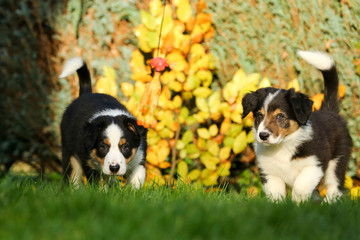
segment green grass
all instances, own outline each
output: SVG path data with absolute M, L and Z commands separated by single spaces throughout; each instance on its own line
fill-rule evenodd
M 298 206 L 289 201 L 279 204 L 270 203 L 264 197 L 250 198 L 240 194 L 223 192 L 207 193 L 200 189 L 186 186 L 180 186 L 175 189 L 165 187 L 135 191 L 128 187 L 122 188 L 116 188 L 104 191 L 96 187 L 84 187 L 78 190 L 74 191 L 67 187 L 63 187 L 58 183 L 7 177 L 0 181 L 0 239 L 127 239 L 268 239 L 358 239 L 360 235 L 360 202 L 346 199 L 332 205 L 321 204 L 312 202 Z

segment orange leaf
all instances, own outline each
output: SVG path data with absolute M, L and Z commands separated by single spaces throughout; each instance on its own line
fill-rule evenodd
M 161 92 L 161 88 L 160 79 L 159 80 L 160 74 L 156 72 L 153 79 L 150 83 L 148 83 L 145 89 L 145 91 L 141 98 L 139 107 L 142 115 L 152 114 L 158 103 L 159 96 Z

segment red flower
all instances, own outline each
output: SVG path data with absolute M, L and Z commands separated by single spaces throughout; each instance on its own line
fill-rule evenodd
M 153 68 L 155 68 L 155 71 L 159 72 L 163 71 L 166 67 L 170 67 L 169 66 L 166 59 L 164 59 L 160 57 L 156 57 L 156 58 L 151 59 L 150 63 Z

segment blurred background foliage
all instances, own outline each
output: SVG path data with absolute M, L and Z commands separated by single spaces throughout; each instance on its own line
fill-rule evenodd
M 245 1 L 216 0 L 200 1 L 174 0 L 167 2 L 165 23 L 160 55 L 168 59 L 170 66 L 160 77 L 163 92 L 149 126 L 149 141 L 148 176 L 160 183 L 170 178 L 184 179 L 206 185 L 229 183 L 232 188 L 257 190 L 260 186 L 252 148 L 251 141 L 251 122 L 247 123 L 237 117 L 242 111 L 240 101 L 244 91 L 268 84 L 283 88 L 295 86 L 312 97 L 321 92 L 323 85 L 321 74 L 295 56 L 296 48 L 326 51 L 335 58 L 344 92 L 342 103 L 342 114 L 346 117 L 354 143 L 354 149 L 347 173 L 357 182 L 360 177 L 360 128 L 359 99 L 360 69 L 360 2 L 355 0 L 343 1 L 314 0 L 305 2 L 300 0 L 280 1 L 249 0 Z M 82 56 L 88 64 L 97 90 L 116 89 L 110 92 L 124 102 L 136 116 L 144 87 L 152 79 L 148 73 L 147 61 L 156 53 L 161 5 L 161 1 L 109 0 L 78 0 L 60 1 L 20 0 L 15 2 L 0 0 L 0 29 L 3 34 L 0 40 L 0 96 L 1 126 L 0 159 L 2 175 L 10 170 L 30 168 L 34 173 L 45 173 L 60 172 L 60 147 L 59 125 L 64 109 L 78 94 L 78 82 L 75 75 L 66 79 L 57 79 L 65 59 L 76 56 Z M 238 90 L 237 85 L 245 80 L 245 84 Z M 164 156 L 152 156 L 155 152 Z

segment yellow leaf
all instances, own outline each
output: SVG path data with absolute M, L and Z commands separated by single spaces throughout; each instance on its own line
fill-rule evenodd
M 170 82 L 175 80 L 175 72 L 173 71 L 167 71 L 163 73 L 160 77 L 161 82 L 164 84 L 168 84 Z
M 252 130 L 247 134 L 246 142 L 249 143 L 253 143 L 254 141 L 254 134 Z
M 340 85 L 338 88 L 338 94 L 339 98 L 343 98 L 345 96 L 346 90 L 346 86 L 344 85 Z
M 229 130 L 231 126 L 231 122 L 230 119 L 225 119 L 222 123 L 220 127 L 220 133 L 222 134 L 226 134 Z
M 242 118 L 241 114 L 237 112 L 233 112 L 232 114 L 231 112 L 231 117 L 230 117 L 233 122 L 240 124 L 242 123 Z
M 200 85 L 200 80 L 197 75 L 189 75 L 184 85 L 184 90 L 186 91 L 190 91 L 196 88 Z
M 147 46 L 149 46 L 149 48 L 153 49 L 157 48 L 158 44 L 158 40 L 159 36 L 157 32 L 153 31 L 147 31 L 145 36 L 146 40 Z
M 151 30 L 155 30 L 156 28 L 156 22 L 154 16 L 153 16 L 148 12 L 144 10 L 141 10 L 140 12 L 141 22 L 147 29 Z
M 104 77 L 112 81 L 115 81 L 116 77 L 116 74 L 114 69 L 110 67 L 105 65 L 103 69 L 104 73 Z
M 321 190 L 319 194 L 320 194 L 321 197 L 325 197 L 326 195 L 327 189 L 325 188 Z
M 147 70 L 144 63 L 144 57 L 139 50 L 134 50 L 136 51 L 133 51 L 131 59 L 129 64 L 132 72 L 134 73 L 138 73 L 147 74 Z
M 186 79 L 186 77 L 184 73 L 182 72 L 177 72 L 175 73 L 176 77 L 176 78 L 179 82 L 184 83 Z
M 217 170 L 218 175 L 224 177 L 230 175 L 230 171 L 229 171 L 231 166 L 231 162 L 230 161 L 226 161 L 228 162 L 221 163 Z
M 197 44 L 193 44 L 190 49 L 191 58 L 198 58 L 204 55 L 205 54 L 205 50 L 203 46 L 201 44 L 195 43 Z
M 207 70 L 199 70 L 196 74 L 197 77 L 203 85 L 205 87 L 211 86 L 210 85 L 213 79 L 213 76 L 211 72 Z
M 165 140 L 161 140 L 158 142 L 158 146 L 157 153 L 158 161 L 159 163 L 165 161 L 168 156 L 169 156 L 170 152 L 170 148 L 168 143 L 169 142 Z
M 207 146 L 208 152 L 212 154 L 214 156 L 218 156 L 219 152 L 219 144 L 216 142 L 212 140 L 210 140 L 209 142 L 208 140 Z
M 186 130 L 182 137 L 182 140 L 184 143 L 186 145 L 193 141 L 193 132 L 191 130 L 187 130 L 187 132 Z
M 201 173 L 200 170 L 196 169 L 195 169 L 191 171 L 190 171 L 187 176 L 188 176 L 188 178 L 192 181 L 193 181 L 199 178 Z
M 239 69 L 234 75 L 232 79 L 232 81 L 235 85 L 237 91 L 238 90 L 244 88 L 245 85 L 249 84 L 247 77 L 243 69 Z
M 197 107 L 198 107 L 199 110 L 204 112 L 208 112 L 209 110 L 206 99 L 204 98 L 196 98 L 195 102 Z
M 181 123 L 185 122 L 186 118 L 189 116 L 189 112 L 188 108 L 184 107 L 182 107 L 180 111 L 179 118 L 179 122 Z
M 212 113 L 219 113 L 220 111 L 220 106 L 221 102 L 220 97 L 221 97 L 220 92 L 219 90 L 214 92 L 208 97 L 208 105 L 211 106 L 210 111 Z
M 145 38 L 140 38 L 139 41 L 139 45 L 141 50 L 146 53 L 150 53 L 152 50 L 152 48 L 150 48 L 147 42 L 147 39 Z
M 200 43 L 202 41 L 203 37 L 203 30 L 201 26 L 199 25 L 201 24 L 195 24 L 195 25 L 191 33 L 191 39 L 193 43 Z
M 258 85 L 258 88 L 263 88 L 270 87 L 271 85 L 271 84 L 270 80 L 266 77 L 264 77 L 260 82 Z
M 202 182 L 205 186 L 209 186 L 216 185 L 217 183 L 218 175 L 216 171 L 213 171 L 208 169 L 204 169 L 201 173 L 201 176 Z
M 300 91 L 300 85 L 298 79 L 294 79 L 288 83 L 287 88 L 287 89 L 294 88 L 295 91 Z
M 173 28 L 174 26 L 174 21 L 172 15 L 172 10 L 170 5 L 168 3 L 165 8 L 165 15 L 163 21 L 162 32 L 162 36 L 165 36 L 169 34 Z M 157 21 L 159 23 L 158 26 L 158 33 L 160 30 L 161 22 L 162 18 L 162 14 L 158 16 Z
M 152 16 L 156 16 L 161 15 L 162 9 L 162 7 L 163 5 L 161 0 L 153 0 L 149 2 L 150 11 Z
M 164 139 L 169 138 L 173 138 L 174 136 L 174 132 L 167 128 L 162 129 L 159 133 L 159 136 L 163 138 Z
M 211 93 L 212 92 L 211 89 L 204 87 L 198 87 L 200 88 L 196 88 L 193 92 L 194 96 L 203 98 L 207 98 Z
M 184 71 L 187 67 L 188 65 L 184 57 L 180 51 L 174 50 L 174 51 L 167 55 L 166 58 L 168 61 L 169 67 L 173 70 L 180 72 Z
M 207 153 L 203 153 L 200 158 L 201 162 L 205 165 L 206 169 L 212 170 L 216 170 L 216 164 L 219 163 L 219 159 L 215 157 L 210 155 L 210 153 L 206 152 Z
M 120 85 L 122 93 L 127 97 L 130 97 L 132 94 L 134 90 L 134 85 L 128 82 L 122 82 Z
M 159 162 L 158 163 L 158 159 L 156 153 L 153 151 L 148 151 L 146 157 L 147 162 L 148 162 L 156 166 L 157 166 Z
M 233 145 L 233 151 L 236 155 L 237 154 L 241 152 L 245 149 L 247 145 L 246 137 L 246 133 L 247 132 L 243 131 L 235 138 Z
M 233 82 L 229 82 L 224 86 L 223 91 L 223 96 L 226 101 L 230 104 L 234 103 L 238 94 L 238 89 L 234 83 Z
M 353 188 L 352 188 L 350 192 L 351 198 L 352 200 L 356 200 L 359 199 L 360 195 L 360 187 L 358 186 Z
M 178 19 L 183 22 L 185 23 L 189 20 L 192 15 L 192 12 L 190 4 L 188 0 L 181 0 L 177 6 L 176 14 Z
M 209 129 L 204 128 L 200 128 L 196 130 L 198 131 L 197 132 L 198 136 L 204 139 L 208 139 L 210 138 L 210 134 L 208 130 Z
M 226 147 L 226 146 L 222 148 L 221 148 L 219 153 L 219 157 L 221 161 L 228 159 L 230 156 L 231 151 L 231 147 Z
M 116 77 L 115 71 L 113 68 L 106 66 L 104 66 L 104 76 L 106 77 L 101 77 L 97 82 L 95 86 L 96 89 L 98 93 L 103 93 L 108 94 L 117 98 L 118 90 L 115 79 Z
M 159 164 L 159 168 L 164 169 L 166 169 L 170 167 L 171 166 L 170 162 L 166 161 L 162 162 Z
M 200 153 L 199 152 L 199 150 L 195 144 L 189 144 L 186 146 L 186 150 L 188 154 Z
M 175 80 L 174 80 L 168 83 L 169 90 L 170 89 L 176 92 L 180 92 L 182 89 L 182 84 L 179 82 Z
M 177 150 L 180 150 L 185 148 L 185 143 L 181 140 L 179 140 L 175 143 L 177 144 L 175 145 Z
M 210 135 L 213 137 L 217 135 L 219 130 L 218 129 L 218 128 L 216 124 L 212 124 L 209 128 Z
M 188 166 L 186 162 L 182 161 L 180 161 L 177 166 L 177 172 L 180 177 L 184 179 L 185 179 L 188 173 Z
M 350 191 L 353 186 L 353 181 L 351 177 L 347 174 L 346 173 L 345 178 L 344 186 L 347 190 L 348 188 Z
M 320 109 L 322 102 L 324 98 L 324 95 L 322 94 L 317 94 L 315 95 L 311 98 L 313 102 L 313 109 L 318 110 Z
M 182 98 L 178 95 L 176 95 L 173 99 L 173 104 L 172 109 L 176 109 L 181 107 L 182 105 Z

